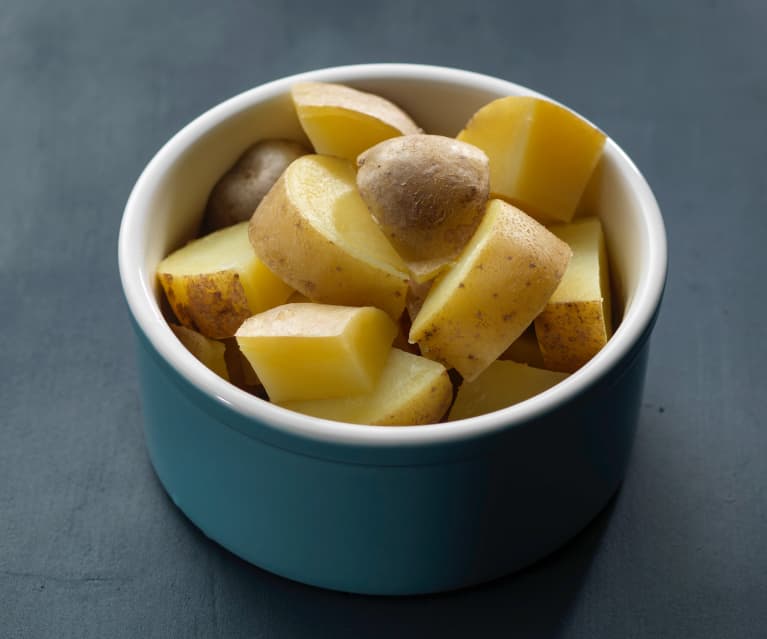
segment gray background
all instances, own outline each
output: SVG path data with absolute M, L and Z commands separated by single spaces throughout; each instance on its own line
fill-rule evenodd
M 764 242 L 767 226 L 767 77 L 764 72 L 767 5 L 763 0 L 729 2 L 601 1 L 555 3 L 383 2 L 370 7 L 334 1 L 237 2 L 137 0 L 133 2 L 3 0 L 0 6 L 0 375 L 0 637 L 480 637 L 764 637 L 767 622 L 767 433 L 765 429 Z M 244 563 L 205 539 L 169 502 L 154 476 L 144 447 L 132 339 L 116 270 L 116 239 L 122 208 L 139 171 L 163 142 L 189 120 L 226 97 L 275 77 L 329 65 L 376 61 L 408 61 L 456 66 L 500 76 L 548 93 L 596 121 L 631 154 L 654 188 L 667 220 L 671 275 L 654 339 L 641 422 L 626 481 L 611 505 L 585 532 L 556 554 L 521 573 L 472 590 L 431 597 L 395 599 L 366 598 L 323 591 L 283 580 Z

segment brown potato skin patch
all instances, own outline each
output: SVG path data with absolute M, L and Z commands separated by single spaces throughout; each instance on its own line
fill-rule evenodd
M 606 344 L 608 336 L 605 331 L 605 321 L 603 303 L 596 300 L 582 302 L 565 302 L 549 303 L 535 321 L 535 329 L 545 367 L 550 370 L 570 373 L 576 371 L 588 361 Z

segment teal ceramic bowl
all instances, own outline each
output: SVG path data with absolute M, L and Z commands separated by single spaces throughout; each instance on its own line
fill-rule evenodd
M 402 106 L 429 132 L 455 135 L 475 110 L 496 97 L 534 92 L 503 80 L 449 68 L 392 64 L 332 68 L 281 79 L 242 93 L 201 115 L 172 138 L 150 162 L 136 183 L 126 207 L 119 238 L 119 264 L 124 292 L 135 328 L 147 446 L 157 475 L 175 504 L 209 537 L 242 558 L 269 571 L 308 584 L 357 593 L 412 594 L 455 589 L 499 577 L 538 560 L 571 539 L 604 507 L 624 476 L 638 420 L 650 336 L 661 300 L 666 272 L 666 241 L 663 220 L 649 186 L 631 161 L 611 139 L 586 195 L 587 203 L 603 220 L 623 319 L 610 341 L 588 364 L 555 387 L 518 405 L 476 418 L 446 424 L 401 428 L 360 426 L 315 419 L 274 406 L 234 387 L 204 367 L 175 338 L 162 316 L 154 270 L 161 258 L 195 233 L 209 191 L 219 176 L 250 143 L 265 137 L 304 138 L 288 97 L 290 85 L 301 80 L 340 82 L 384 95 Z

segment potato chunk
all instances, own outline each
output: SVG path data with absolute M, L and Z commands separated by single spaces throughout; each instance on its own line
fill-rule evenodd
M 529 365 L 536 368 L 545 368 L 540 348 L 533 325 L 530 325 L 499 357 L 499 359 L 508 360 Z
M 572 219 L 579 200 L 600 157 L 606 137 L 603 133 L 567 109 L 547 100 L 531 97 L 510 96 L 492 101 L 477 111 L 457 137 L 482 149 L 490 158 L 490 188 L 492 197 L 502 197 L 544 222 L 562 221 L 567 223 Z
M 244 222 L 210 234 L 189 243 L 164 259 L 157 267 L 157 275 L 175 314 L 181 324 L 211 338 L 220 339 L 233 336 L 240 324 L 248 317 L 284 302 L 293 290 L 266 267 L 253 250 L 248 238 L 248 223 Z
M 425 358 L 392 348 L 378 383 L 372 392 L 361 395 L 323 400 L 282 402 L 283 407 L 315 417 L 358 424 L 395 426 L 400 425 L 414 425 L 436 423 L 444 416 L 452 400 L 452 386 L 446 370 L 441 364 Z
M 317 153 L 331 155 L 353 161 L 363 151 L 384 140 L 397 136 L 421 132 L 419 128 L 405 112 L 388 100 L 376 95 L 360 91 L 338 84 L 315 82 L 304 82 L 293 86 L 291 92 L 296 111 L 302 126 Z
M 535 329 L 546 368 L 559 371 L 572 372 L 581 367 L 603 347 L 611 335 L 611 304 L 608 260 L 601 224 L 598 218 L 586 218 L 567 225 L 551 226 L 550 230 L 569 245 L 573 252 L 573 257 L 560 283 L 541 314 L 535 319 Z
M 246 320 L 236 333 L 237 342 L 259 378 L 271 400 L 277 402 L 292 400 L 322 399 L 371 392 L 377 383 L 398 328 L 386 313 L 373 307 L 349 307 L 304 303 L 293 303 L 274 308 Z
M 304 146 L 294 141 L 278 139 L 267 139 L 256 143 L 247 149 L 230 169 L 221 177 L 212 190 L 207 203 L 204 222 L 207 229 L 214 230 L 249 220 L 254 210 L 288 165 L 297 158 L 309 152 Z
M 561 279 L 571 255 L 569 247 L 536 221 L 508 203 L 495 199 L 488 204 L 482 223 L 454 266 L 435 281 L 412 324 L 409 340 L 418 343 L 424 355 L 457 369 L 465 379 L 473 380 L 517 339 L 543 308 Z
M 478 226 L 485 208 L 489 191 L 488 157 L 477 147 L 443 136 L 422 134 L 396 137 L 377 144 L 360 155 L 357 160 L 358 167 L 357 182 L 361 196 L 391 243 L 406 262 L 415 279 L 421 282 L 433 278 L 441 268 L 457 257 Z
M 215 340 L 207 338 L 199 333 L 185 327 L 172 324 L 169 326 L 181 343 L 201 362 L 212 371 L 224 379 L 229 380 L 228 370 L 225 359 L 225 344 Z
M 397 319 L 404 309 L 408 278 L 406 266 L 376 224 L 357 190 L 353 165 L 346 160 L 318 155 L 308 155 L 298 159 L 291 164 L 259 206 L 250 221 L 250 239 L 256 252 L 267 265 L 286 282 L 311 300 L 329 304 L 379 307 Z
M 533 368 L 526 365 L 510 361 L 496 360 L 472 382 L 464 382 L 459 389 L 449 416 L 449 421 L 473 417 L 505 408 L 541 393 L 566 378 L 566 374 Z

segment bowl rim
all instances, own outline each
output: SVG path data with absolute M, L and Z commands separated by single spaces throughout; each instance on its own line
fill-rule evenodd
M 125 207 L 118 238 L 118 261 L 123 292 L 137 327 L 166 362 L 198 390 L 221 406 L 261 425 L 290 435 L 331 444 L 371 447 L 408 447 L 452 443 L 478 438 L 529 422 L 571 401 L 623 361 L 652 325 L 661 301 L 667 273 L 667 240 L 662 216 L 656 200 L 646 180 L 630 158 L 611 138 L 607 138 L 604 151 L 621 169 L 640 203 L 642 223 L 648 239 L 648 268 L 640 273 L 630 308 L 606 345 L 584 366 L 554 387 L 520 403 L 485 415 L 439 424 L 400 427 L 351 424 L 307 416 L 262 400 L 238 388 L 206 368 L 177 340 L 161 314 L 151 284 L 155 276 L 144 272 L 142 251 L 136 250 L 149 219 L 148 200 L 164 174 L 193 142 L 226 119 L 262 101 L 284 95 L 294 83 L 304 81 L 359 82 L 389 79 L 437 81 L 495 93 L 546 96 L 516 83 L 475 72 L 447 67 L 404 63 L 373 63 L 323 68 L 284 77 L 242 92 L 218 104 L 191 121 L 166 142 L 145 167 L 132 190 Z

